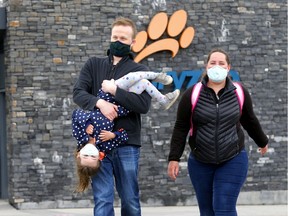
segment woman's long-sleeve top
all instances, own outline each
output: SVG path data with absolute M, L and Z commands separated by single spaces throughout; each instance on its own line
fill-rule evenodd
M 268 142 L 268 138 L 264 133 L 258 120 L 254 113 L 251 98 L 248 91 L 242 86 L 244 93 L 244 104 L 241 112 L 235 89 L 236 89 L 231 80 L 227 78 L 225 87 L 218 92 L 218 97 L 213 90 L 207 86 L 207 79 L 202 79 L 203 86 L 199 94 L 199 97 L 192 115 L 191 112 L 191 95 L 194 85 L 185 91 L 179 103 L 178 107 L 177 116 L 171 141 L 170 152 L 168 161 L 179 161 L 183 153 L 187 139 L 187 135 L 191 126 L 191 117 L 193 122 L 193 135 L 189 137 L 189 145 L 194 156 L 198 160 L 205 163 L 219 164 L 232 158 L 238 154 L 244 147 L 244 134 L 241 128 L 240 123 L 254 141 L 260 147 L 265 147 Z

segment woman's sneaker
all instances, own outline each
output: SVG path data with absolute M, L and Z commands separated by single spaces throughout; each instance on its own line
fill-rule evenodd
M 164 85 L 168 85 L 172 83 L 173 82 L 173 78 L 165 73 L 163 72 L 162 72 L 152 81 L 155 82 L 162 83 Z
M 166 94 L 165 96 L 167 99 L 163 104 L 162 102 L 161 106 L 164 110 L 168 110 L 175 102 L 179 96 L 180 95 L 180 91 L 181 90 L 177 89 L 172 92 Z

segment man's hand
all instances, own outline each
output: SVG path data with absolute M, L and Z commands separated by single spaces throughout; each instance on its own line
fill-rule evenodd
M 109 102 L 106 101 L 102 99 L 99 99 L 96 104 L 96 107 L 98 107 L 103 115 L 111 121 L 113 121 L 117 116 L 118 106 Z
M 99 137 L 102 142 L 107 141 L 116 137 L 116 135 L 112 132 L 104 130 L 101 130 L 100 135 L 99 133 Z
M 115 80 L 113 79 L 109 80 L 104 80 L 102 83 L 102 90 L 107 93 L 109 93 L 115 96 L 117 88 L 116 83 L 115 85 Z
M 172 180 L 176 180 L 177 177 L 179 172 L 179 162 L 177 161 L 170 161 L 168 165 L 168 167 L 167 171 L 168 175 Z

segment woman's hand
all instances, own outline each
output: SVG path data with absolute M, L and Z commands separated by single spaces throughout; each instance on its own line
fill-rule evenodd
M 179 172 L 179 162 L 177 161 L 170 161 L 168 165 L 168 167 L 167 171 L 168 175 L 172 180 L 176 180 L 177 177 Z
M 263 148 L 259 148 L 259 152 L 260 152 L 262 156 L 268 151 L 268 144 Z

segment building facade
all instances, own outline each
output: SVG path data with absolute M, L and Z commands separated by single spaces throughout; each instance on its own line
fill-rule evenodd
M 197 81 L 204 67 L 207 54 L 212 48 L 219 47 L 227 51 L 230 55 L 235 78 L 239 79 L 249 90 L 253 100 L 254 110 L 270 140 L 268 153 L 263 157 L 257 151 L 257 146 L 247 135 L 245 140 L 247 152 L 249 156 L 249 170 L 248 177 L 239 198 L 239 204 L 283 204 L 287 202 L 287 0 L 266 0 L 258 1 L 236 0 L 175 0 L 117 0 L 113 1 L 103 0 L 7 0 L 0 4 L 1 17 L 0 24 L 0 102 L 1 192 L 1 198 L 8 198 L 10 203 L 18 208 L 37 208 L 86 207 L 93 205 L 91 189 L 82 194 L 73 193 L 77 181 L 73 153 L 77 144 L 71 135 L 71 113 L 76 106 L 72 100 L 72 89 L 82 67 L 88 58 L 94 56 L 105 56 L 109 46 L 111 25 L 114 19 L 119 16 L 129 17 L 136 22 L 138 30 L 152 34 L 155 27 L 163 29 L 161 35 L 149 37 L 143 46 L 147 46 L 168 38 L 172 40 L 176 47 L 169 45 L 146 56 L 139 61 L 155 71 L 168 70 L 174 79 L 173 85 L 167 87 L 157 86 L 163 93 L 179 87 L 182 94 L 186 88 Z M 159 104 L 153 103 L 149 113 L 142 116 L 142 145 L 139 176 L 141 203 L 148 206 L 163 205 L 197 205 L 194 191 L 188 176 L 187 167 L 188 145 L 182 157 L 179 178 L 174 182 L 168 179 L 166 172 L 170 138 L 175 120 L 178 101 L 168 112 L 159 111 Z M 169 23 L 155 22 L 151 19 L 161 12 L 169 18 Z M 145 47 L 135 51 L 135 55 L 143 54 Z M 115 205 L 119 205 L 119 200 L 116 196 Z M 173 22 L 182 27 L 178 30 Z M 180 17 L 187 13 L 187 19 Z

